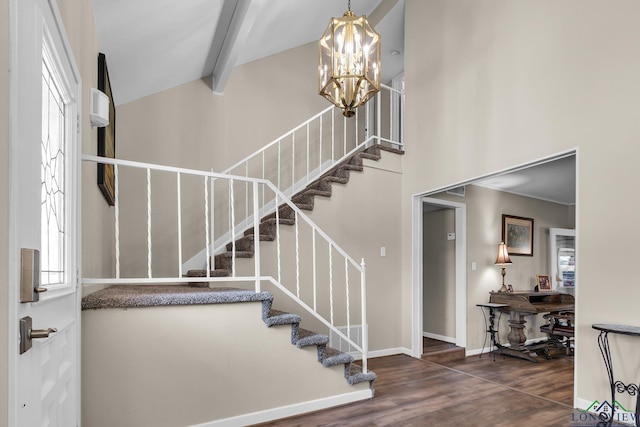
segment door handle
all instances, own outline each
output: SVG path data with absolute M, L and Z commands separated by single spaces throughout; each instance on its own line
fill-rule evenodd
M 58 332 L 56 328 L 38 329 L 32 329 L 32 317 L 27 316 L 20 319 L 20 354 L 22 354 L 29 350 L 32 346 L 32 339 L 46 338 L 52 333 Z
M 38 329 L 34 330 L 32 329 L 28 331 L 28 335 L 29 339 L 47 338 L 52 333 L 58 332 L 56 328 L 49 328 L 47 329 Z

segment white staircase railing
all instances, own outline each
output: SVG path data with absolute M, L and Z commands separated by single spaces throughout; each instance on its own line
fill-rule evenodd
M 313 222 L 274 185 L 267 180 L 86 155 L 82 161 L 113 165 L 115 180 L 114 239 L 114 271 L 112 277 L 85 277 L 82 284 L 148 284 L 202 282 L 222 282 L 251 283 L 257 293 L 264 283 L 270 283 L 345 341 L 362 356 L 363 372 L 367 372 L 366 281 L 364 260 L 357 262 Z M 207 251 L 216 236 L 231 230 L 232 236 L 248 225 L 253 228 L 254 237 L 231 241 L 228 252 L 215 257 Z M 183 277 L 183 255 L 198 252 L 204 247 L 207 253 L 204 277 Z M 363 328 L 361 343 L 351 338 L 353 319 L 358 319 Z M 261 249 L 261 239 L 273 241 L 274 253 L 264 262 L 265 255 Z M 251 252 L 254 262 L 237 262 Z M 264 221 L 270 205 L 279 207 Z M 224 269 L 229 276 L 217 277 L 218 273 Z M 284 231 L 281 223 L 288 223 L 292 226 Z
M 222 172 L 231 175 L 257 178 L 270 181 L 289 199 L 348 157 L 368 146 L 376 144 L 403 150 L 404 146 L 403 138 L 404 92 L 381 84 L 381 90 L 376 96 L 364 105 L 356 109 L 356 115 L 351 118 L 344 117 L 338 108 L 330 106 Z M 228 228 L 226 233 L 217 234 L 208 249 L 194 255 L 183 264 L 183 272 L 195 268 L 202 268 L 210 253 L 220 253 L 229 242 L 239 237 L 243 230 L 241 225 L 236 231 Z M 245 199 L 245 208 L 243 225 L 249 226 L 249 185 L 247 181 L 243 192 Z M 266 213 L 274 212 L 276 206 L 272 198 L 271 202 L 262 192 L 259 196 Z
M 260 149 L 226 169 L 223 173 L 247 177 L 261 178 L 270 181 L 287 196 L 291 197 L 317 179 L 324 173 L 364 147 L 373 144 L 382 144 L 399 149 L 404 149 L 403 136 L 404 92 L 381 84 L 381 89 L 373 99 L 356 110 L 355 116 L 351 118 L 344 117 L 339 109 L 330 106 Z

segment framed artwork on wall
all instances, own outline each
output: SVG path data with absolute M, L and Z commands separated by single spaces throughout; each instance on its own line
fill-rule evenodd
M 105 55 L 99 52 L 98 59 L 98 89 L 107 95 L 109 99 L 109 125 L 97 128 L 97 134 L 98 144 L 97 155 L 102 157 L 115 158 L 115 129 L 116 121 L 115 110 L 109 78 Z M 97 164 L 97 184 L 108 203 L 112 207 L 115 203 L 115 178 L 113 165 Z
M 521 217 L 503 214 L 502 217 L 502 239 L 506 244 L 509 255 L 533 256 L 533 236 L 534 220 L 530 218 Z

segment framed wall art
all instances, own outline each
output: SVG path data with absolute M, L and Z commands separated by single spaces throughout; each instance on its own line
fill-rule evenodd
M 109 158 L 115 158 L 115 133 L 116 119 L 115 110 L 109 78 L 105 55 L 99 52 L 98 59 L 98 89 L 107 95 L 109 99 L 109 125 L 97 128 L 97 134 L 98 144 L 97 155 Z M 115 178 L 113 165 L 97 164 L 97 184 L 108 203 L 112 207 L 115 203 Z
M 502 217 L 502 239 L 506 244 L 508 252 L 510 256 L 516 255 L 525 256 L 533 256 L 533 238 L 534 220 L 530 218 L 521 217 L 503 214 Z

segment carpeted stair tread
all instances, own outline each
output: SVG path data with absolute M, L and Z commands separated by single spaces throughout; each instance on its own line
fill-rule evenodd
M 292 200 L 296 200 L 297 196 L 300 195 L 316 196 L 327 197 L 331 197 L 332 193 L 331 189 L 327 190 L 324 190 L 316 188 L 307 187 L 307 189 L 302 191 L 302 192 L 292 198 Z M 313 185 L 315 184 L 310 184 Z
M 369 371 L 363 374 L 361 366 L 355 363 L 350 364 L 345 366 L 345 377 L 350 385 L 354 385 L 363 382 L 372 382 L 378 377 L 373 371 Z
M 298 208 L 302 210 L 313 211 L 314 207 L 314 204 L 312 203 L 305 204 L 301 203 L 295 203 Z
M 263 322 L 269 327 L 277 325 L 284 325 L 299 324 L 302 320 L 299 315 L 273 309 L 271 309 L 266 317 Z
M 253 251 L 243 251 L 239 250 L 236 248 L 235 254 L 236 258 L 251 258 L 255 255 Z M 214 258 L 231 258 L 232 256 L 232 252 L 224 252 L 214 256 Z
M 365 159 L 377 161 L 381 159 L 381 156 L 376 154 L 364 152 L 362 152 L 357 155 L 362 159 Z
M 237 288 L 225 287 L 201 288 L 179 285 L 113 285 L 82 298 L 82 310 L 95 309 L 122 308 L 188 305 L 217 304 L 223 304 L 245 302 L 262 302 L 263 307 L 270 306 L 274 296 L 269 292 L 258 292 Z
M 229 271 L 233 271 L 233 258 L 234 252 L 223 252 L 225 253 L 218 254 L 214 256 L 214 265 L 215 269 L 221 269 Z M 255 252 L 241 251 L 235 250 L 235 259 L 244 258 L 253 258 Z
M 344 170 L 357 171 L 363 171 L 364 169 L 365 168 L 361 165 L 360 165 L 348 163 L 340 166 L 340 168 Z
M 276 220 L 275 215 L 272 217 L 270 216 L 264 217 L 260 225 L 261 231 L 263 226 L 271 225 L 275 226 Z M 282 225 L 294 225 L 296 220 L 292 219 L 286 218 L 280 217 L 278 222 Z
M 347 353 L 345 353 L 331 347 L 326 346 L 323 350 L 319 348 L 319 360 L 323 366 L 327 367 L 342 364 L 350 364 L 354 360 L 353 356 L 352 356 Z
M 375 147 L 379 150 L 385 151 L 396 154 L 403 155 L 404 155 L 404 150 L 399 149 L 386 146 L 382 145 L 376 145 Z
M 312 331 L 297 327 L 292 327 L 292 344 L 294 344 L 299 348 L 315 345 L 319 345 L 323 346 L 327 344 L 330 338 L 326 335 L 317 333 Z
M 330 176 L 329 176 L 322 178 L 328 182 L 334 182 L 342 184 L 344 184 L 348 183 L 349 179 L 348 177 L 344 177 Z
M 186 276 L 189 277 L 199 278 L 206 277 L 206 269 L 202 269 L 198 270 L 194 270 L 190 270 L 188 271 Z M 210 272 L 209 276 L 212 277 L 226 277 L 229 275 L 229 271 L 225 269 L 216 269 L 214 270 L 210 270 Z
M 253 252 L 255 243 L 255 234 L 250 234 L 240 238 L 235 241 L 236 251 L 240 251 Z M 273 241 L 274 237 L 270 235 L 260 235 L 260 241 Z M 233 251 L 233 242 L 229 242 L 226 246 L 227 251 Z
M 312 190 L 319 191 L 327 193 L 331 194 L 332 190 L 332 187 L 330 182 L 323 181 L 321 177 L 307 187 L 308 190 Z

